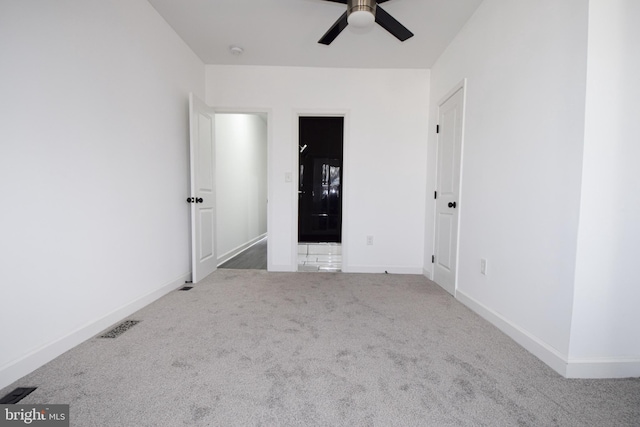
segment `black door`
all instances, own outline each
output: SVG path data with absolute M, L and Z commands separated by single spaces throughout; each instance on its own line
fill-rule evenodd
M 342 215 L 341 190 L 343 163 L 343 147 L 344 117 L 299 117 L 299 192 L 298 215 L 298 241 L 307 243 L 314 242 L 341 242 Z

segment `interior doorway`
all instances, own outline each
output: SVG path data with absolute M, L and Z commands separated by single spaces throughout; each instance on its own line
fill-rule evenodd
M 216 141 L 215 148 L 217 216 L 217 238 L 218 268 L 255 269 L 268 269 L 267 218 L 268 214 L 267 197 L 268 192 L 267 173 L 268 143 L 268 115 L 264 113 L 215 111 L 215 131 Z
M 344 117 L 299 117 L 299 149 L 298 228 L 298 243 L 342 243 L 342 187 L 343 165 Z

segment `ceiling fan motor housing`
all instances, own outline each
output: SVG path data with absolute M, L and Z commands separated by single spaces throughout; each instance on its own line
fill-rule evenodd
M 347 5 L 348 16 L 349 15 L 355 12 L 369 12 L 375 16 L 376 7 L 377 3 L 376 0 L 348 0 Z

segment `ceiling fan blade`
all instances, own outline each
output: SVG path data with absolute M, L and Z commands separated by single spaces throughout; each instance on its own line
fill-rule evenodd
M 346 28 L 348 24 L 347 19 L 347 12 L 345 12 L 333 25 L 324 35 L 317 43 L 328 45 Z
M 404 41 L 415 35 L 394 18 L 379 6 L 377 6 L 376 11 L 375 21 L 385 29 L 401 41 Z

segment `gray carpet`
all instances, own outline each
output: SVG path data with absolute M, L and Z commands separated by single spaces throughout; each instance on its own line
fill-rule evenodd
M 563 426 L 640 426 L 640 380 L 565 380 L 423 276 L 302 273 L 269 273 L 257 270 L 219 270 L 189 291 L 174 291 L 129 318 L 142 321 L 115 339 L 93 338 L 1 391 L 2 396 L 15 387 L 39 387 L 21 403 L 69 403 L 73 426 Z

